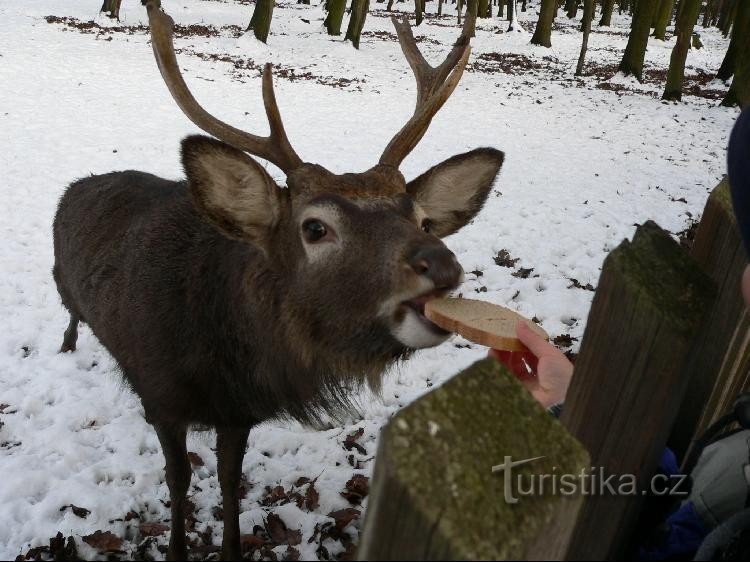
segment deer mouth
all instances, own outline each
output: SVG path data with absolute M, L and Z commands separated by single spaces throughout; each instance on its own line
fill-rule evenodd
M 446 295 L 449 291 L 431 291 L 429 292 L 408 300 L 402 302 L 401 305 L 408 311 L 413 311 L 420 322 L 421 323 L 435 333 L 442 335 L 448 335 L 449 333 L 438 326 L 428 319 L 425 315 L 425 307 L 426 303 L 434 299 L 442 297 Z

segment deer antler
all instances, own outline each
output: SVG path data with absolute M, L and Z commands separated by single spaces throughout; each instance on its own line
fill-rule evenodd
M 400 22 L 394 17 L 391 18 L 397 33 L 401 48 L 414 74 L 417 84 L 417 99 L 414 114 L 399 132 L 393 137 L 380 158 L 380 163 L 398 167 L 404 159 L 414 148 L 424 135 L 432 119 L 454 91 L 463 73 L 471 50 L 470 39 L 474 34 L 476 15 L 467 13 L 461 35 L 443 63 L 437 67 L 430 66 L 419 50 L 407 18 Z
M 292 147 L 286 135 L 274 92 L 272 78 L 272 64 L 264 65 L 262 79 L 262 92 L 265 110 L 270 126 L 270 136 L 263 137 L 242 131 L 214 117 L 200 106 L 188 88 L 182 76 L 176 59 L 172 37 L 174 23 L 171 17 L 160 9 L 160 0 L 142 0 L 146 4 L 151 32 L 153 49 L 160 72 L 172 96 L 187 117 L 200 128 L 218 139 L 249 153 L 270 161 L 287 174 L 304 163 Z

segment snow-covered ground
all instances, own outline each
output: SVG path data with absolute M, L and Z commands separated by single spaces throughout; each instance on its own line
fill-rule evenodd
M 6 0 L 0 4 L 0 267 L 0 559 L 12 558 L 60 533 L 75 536 L 82 557 L 104 557 L 79 539 L 101 529 L 125 540 L 119 548 L 129 555 L 162 557 L 155 547 L 166 543 L 164 533 L 144 544 L 142 523 L 168 520 L 162 457 L 154 431 L 144 420 L 139 402 L 120 382 L 111 358 L 85 327 L 75 354 L 57 355 L 67 321 L 52 280 L 51 220 L 61 191 L 73 178 L 131 167 L 179 179 L 179 140 L 195 130 L 171 99 L 156 68 L 145 29 L 81 29 L 45 16 L 67 17 L 104 26 L 141 26 L 147 22 L 139 1 L 124 0 L 120 25 L 96 16 L 102 0 Z M 567 334 L 580 340 L 602 260 L 606 253 L 648 218 L 676 234 L 700 214 L 708 193 L 724 173 L 726 139 L 737 110 L 718 107 L 718 100 L 688 95 L 681 104 L 661 103 L 657 71 L 666 69 L 673 41 L 649 43 L 646 84 L 611 76 L 626 43 L 628 20 L 617 15 L 612 29 L 593 29 L 588 56 L 590 75 L 579 80 L 572 77 L 581 35 L 561 12 L 551 50 L 528 45 L 537 7 L 519 16 L 525 31 L 505 34 L 505 20 L 479 21 L 469 72 L 402 169 L 409 178 L 454 153 L 485 145 L 506 151 L 506 163 L 486 207 L 475 222 L 447 241 L 468 273 L 463 293 L 503 304 L 539 321 L 552 336 Z M 372 3 L 359 51 L 322 31 L 322 8 L 285 1 L 276 8 L 268 47 L 241 33 L 253 8 L 241 0 L 163 2 L 177 23 L 222 26 L 219 36 L 178 36 L 179 62 L 194 93 L 208 110 L 232 124 L 259 132 L 265 128 L 257 66 L 268 60 L 277 64 L 277 94 L 291 141 L 305 160 L 319 162 L 337 172 L 364 170 L 374 164 L 386 143 L 412 112 L 415 87 L 381 3 Z M 341 494 L 353 476 L 371 474 L 379 429 L 395 411 L 483 355 L 486 351 L 457 340 L 419 354 L 387 379 L 381 400 L 362 395 L 363 414 L 341 427 L 313 431 L 294 424 L 267 424 L 252 431 L 243 469 L 248 494 L 242 502 L 241 532 L 249 533 L 275 512 L 290 530 L 301 529 L 301 558 L 342 554 L 348 539 L 322 538 L 314 527 L 333 521 L 327 514 L 353 505 Z M 220 543 L 221 525 L 212 508 L 220 504 L 212 435 L 195 434 L 188 445 L 206 464 L 195 466 L 190 498 L 195 505 L 194 544 Z M 457 34 L 452 6 L 446 3 L 446 17 L 429 19 L 415 32 L 430 39 L 419 44 L 431 60 L 439 61 Z M 688 55 L 688 76 L 716 72 L 728 42 L 712 29 L 701 33 L 705 47 Z M 302 477 L 314 479 L 320 505 L 266 497 L 267 486 L 305 494 L 310 484 L 293 485 Z M 356 447 L 345 447 L 346 436 L 363 428 Z M 359 520 L 343 530 L 356 543 Z M 725 92 L 726 85 L 710 83 L 705 88 Z M 274 550 L 281 557 L 288 551 L 284 544 Z M 240 64 L 215 59 L 226 54 Z M 91 512 L 74 514 L 71 504 Z

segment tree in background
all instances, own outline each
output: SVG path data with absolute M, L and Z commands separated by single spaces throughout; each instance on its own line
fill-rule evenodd
M 737 10 L 734 23 L 735 29 L 733 33 L 738 37 L 735 47 L 734 62 L 734 77 L 728 92 L 722 102 L 722 106 L 733 106 L 738 105 L 743 108 L 750 106 L 750 2 L 743 0 Z
M 257 0 L 255 8 L 250 22 L 246 31 L 252 30 L 256 38 L 262 42 L 267 43 L 274 6 L 276 0 Z
M 591 22 L 594 15 L 594 0 L 584 0 L 584 10 L 582 22 L 583 39 L 575 74 L 576 76 L 580 76 L 583 72 L 584 64 L 591 27 Z
M 337 36 L 341 34 L 341 27 L 346 6 L 346 0 L 328 0 L 327 5 L 328 13 L 325 19 L 324 24 L 329 35 Z
M 569 19 L 573 19 L 577 16 L 578 4 L 578 0 L 566 0 L 565 5 L 566 14 Z
M 517 17 L 517 0 L 507 0 L 507 18 L 509 25 L 507 31 L 509 32 L 514 31 L 518 28 Z M 503 2 L 503 0 L 499 0 L 499 4 Z
M 369 7 L 369 0 L 352 0 L 350 18 L 345 37 L 345 40 L 350 40 L 355 48 L 359 48 L 360 37 Z
M 611 26 L 611 18 L 614 8 L 615 0 L 603 0 L 602 13 L 601 18 L 599 22 L 599 26 L 603 26 L 607 27 Z
M 103 0 L 103 3 L 100 9 L 100 13 L 105 13 L 109 17 L 113 19 L 119 20 L 119 13 L 122 0 Z
M 551 32 L 557 8 L 557 0 L 541 0 L 540 13 L 534 33 L 530 43 L 550 48 L 551 46 Z M 651 0 L 641 0 L 645 2 Z
M 664 41 L 666 34 L 666 29 L 670 22 L 675 0 L 660 0 L 658 7 L 655 13 L 654 30 L 653 36 L 657 39 Z
M 423 17 L 425 9 L 425 0 L 415 0 L 415 14 L 416 18 L 415 27 L 421 24 L 423 20 Z
M 626 75 L 634 75 L 638 80 L 642 82 L 643 64 L 648 40 L 651 28 L 651 23 L 656 3 L 656 0 L 639 0 L 636 6 L 631 25 L 631 29 L 623 58 L 618 69 Z
M 672 51 L 666 85 L 662 98 L 666 100 L 681 100 L 684 77 L 685 63 L 694 27 L 699 17 L 701 6 L 701 0 L 681 0 L 675 26 L 676 43 Z
M 727 51 L 717 74 L 717 78 L 724 81 L 728 80 L 734 75 L 741 49 L 740 45 L 745 37 L 750 33 L 750 2 L 742 2 L 738 8 L 734 18 L 734 24 L 732 27 L 730 42 Z

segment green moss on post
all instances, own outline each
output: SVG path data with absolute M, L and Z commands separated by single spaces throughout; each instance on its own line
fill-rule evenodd
M 492 467 L 504 463 L 507 456 L 517 460 L 543 458 L 513 469 L 515 475 L 578 473 L 588 465 L 588 454 L 529 394 L 508 371 L 493 359 L 476 363 L 398 413 L 384 429 L 381 436 L 365 523 L 358 552 L 358 559 L 408 560 L 415 559 L 553 559 L 563 556 L 581 497 L 550 494 L 522 497 L 514 505 L 505 501 L 504 474 L 492 472 Z

